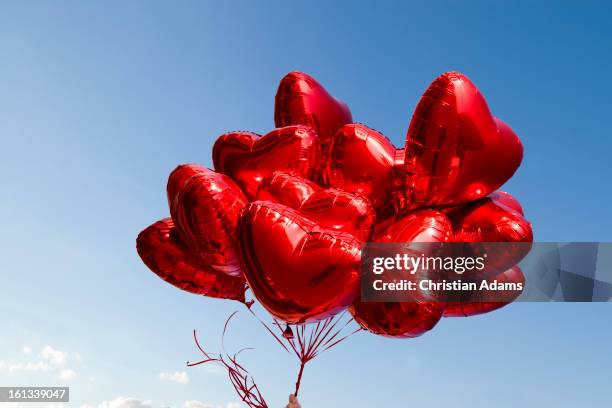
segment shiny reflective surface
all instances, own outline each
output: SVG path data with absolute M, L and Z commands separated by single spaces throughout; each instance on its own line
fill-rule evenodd
M 424 93 L 415 110 L 407 134 L 405 168 L 405 185 L 408 196 L 403 205 L 408 209 L 422 206 L 462 204 L 488 195 L 505 183 L 514 174 L 522 159 L 523 149 L 519 139 L 510 127 L 492 115 L 484 98 L 476 87 L 464 74 L 449 72 L 438 77 Z
M 157 274 L 160 278 L 181 289 L 194 293 L 211 297 L 232 299 L 243 302 L 246 283 L 242 276 L 231 276 L 221 273 L 209 267 L 183 245 L 175 229 L 174 224 L 170 218 L 166 218 L 153 224 L 141 232 L 137 239 L 137 251 L 143 261 L 151 271 Z
M 478 245 L 478 243 L 509 242 L 517 245 L 504 245 L 504 253 L 497 253 L 487 261 L 486 270 L 496 273 L 507 270 L 517 264 L 529 252 L 530 246 L 522 244 L 533 242 L 533 235 L 530 222 L 525 219 L 522 214 L 509 207 L 508 203 L 515 208 L 520 208 L 520 203 L 513 197 L 507 193 L 500 195 L 493 195 L 453 210 L 447 213 L 454 225 L 455 233 L 455 241 L 471 243 L 469 250 L 473 252 L 473 256 L 478 256 L 482 253 L 487 252 L 487 244 Z
M 420 302 L 357 302 L 349 308 L 349 310 L 356 322 L 363 328 L 374 334 L 387 337 L 408 338 L 417 337 L 432 329 L 437 324 L 441 317 L 444 309 L 443 304 L 428 302 L 424 303 Z
M 422 210 L 418 210 L 396 221 L 388 227 L 383 230 L 376 230 L 374 242 L 447 242 L 453 240 L 453 229 L 450 221 L 444 213 L 435 210 L 426 209 Z
M 501 200 L 496 196 L 487 197 L 470 204 L 464 206 L 449 214 L 456 226 L 456 241 L 467 242 L 533 242 L 533 236 L 531 225 L 522 214 L 507 206 L 508 198 L 514 198 L 506 193 Z M 514 200 L 519 206 L 518 201 Z
M 321 84 L 309 75 L 302 72 L 291 72 L 281 79 L 275 98 L 274 115 L 275 126 L 280 127 L 292 125 L 307 125 L 314 129 L 324 143 L 333 138 L 337 130 L 345 124 L 353 122 L 350 110 L 346 104 L 330 95 Z
M 289 126 L 276 129 L 263 136 L 250 132 L 231 132 L 220 136 L 214 144 L 212 153 L 215 170 L 229 176 L 240 186 L 247 197 L 251 200 L 255 198 L 258 188 L 262 181 L 276 170 L 287 170 L 309 179 L 313 177 L 320 167 L 321 153 L 319 138 L 312 128 L 305 126 Z
M 357 298 L 360 266 L 360 241 L 349 234 L 322 228 L 314 222 L 309 220 L 295 210 L 283 205 L 264 201 L 256 201 L 247 206 L 240 220 L 238 229 L 244 274 L 253 293 L 263 306 L 275 317 L 290 323 L 299 323 L 319 320 L 334 315 L 351 304 Z
M 509 291 L 502 290 L 490 291 L 473 291 L 475 292 L 463 291 L 461 293 L 462 299 L 458 302 L 446 302 L 443 316 L 448 317 L 464 317 L 487 313 L 500 308 L 512 302 L 511 301 L 499 302 L 492 302 L 487 300 L 498 298 L 508 299 L 510 297 L 514 300 L 519 296 L 521 292 Z M 486 280 L 492 283 L 495 279 L 500 283 L 520 283 L 525 284 L 525 278 L 520 268 L 516 266 L 490 277 Z
M 173 207 L 178 192 L 181 191 L 187 181 L 194 175 L 204 173 L 208 171 L 205 167 L 195 164 L 182 164 L 173 170 L 167 184 L 167 196 L 169 209 Z
M 390 337 L 406 338 L 419 336 L 434 327 L 441 317 L 445 306 L 444 303 L 432 302 L 428 295 L 419 290 L 415 290 L 413 302 L 365 302 L 357 301 L 348 309 L 356 321 L 365 329 L 375 334 Z M 390 243 L 405 242 L 447 242 L 452 240 L 453 234 L 451 223 L 443 213 L 433 210 L 426 209 L 413 212 L 407 216 L 402 218 L 383 231 L 378 231 L 374 241 Z
M 488 196 L 499 206 L 505 207 L 507 210 L 514 211 L 524 216 L 524 211 L 522 206 L 518 200 L 509 193 L 500 191 L 496 191 Z
M 351 234 L 356 238 L 363 241 L 369 240 L 372 234 L 376 218 L 374 211 L 368 200 L 361 196 L 337 189 L 324 189 L 313 183 L 298 176 L 283 172 L 275 172 L 272 176 L 264 181 L 257 194 L 257 199 L 271 201 L 285 205 L 297 210 L 308 219 L 317 223 L 323 228 L 346 232 Z
M 255 296 L 274 317 L 292 323 L 312 322 L 329 317 L 349 307 L 358 324 L 373 333 L 393 337 L 416 337 L 433 328 L 441 316 L 468 316 L 494 310 L 509 302 L 490 302 L 467 292 L 461 302 L 439 302 L 426 293 L 417 291 L 412 302 L 362 302 L 358 300 L 362 242 L 466 242 L 475 257 L 487 249 L 481 242 L 532 242 L 533 234 L 519 202 L 509 194 L 494 191 L 512 176 L 522 160 L 522 144 L 510 127 L 492 115 L 483 96 L 465 75 L 451 72 L 439 76 L 422 95 L 410 124 L 404 149 L 397 149 L 382 133 L 353 122 L 349 107 L 329 94 L 315 79 L 301 72 L 291 72 L 281 80 L 275 99 L 274 117 L 277 128 L 263 136 L 250 132 L 231 132 L 220 136 L 213 148 L 213 163 L 219 174 L 196 164 L 180 166 L 171 173 L 167 187 L 171 219 L 161 220 L 144 230 L 137 239 L 138 252 L 147 266 L 166 281 L 191 292 L 243 301 L 246 280 Z M 519 283 L 524 277 L 516 265 L 530 245 L 504 246 L 507 251 L 489 262 L 481 277 Z
M 325 163 L 324 179 L 331 186 L 360 194 L 369 199 L 376 211 L 380 221 L 393 215 L 393 204 L 391 197 L 393 167 L 397 157 L 402 157 L 403 151 L 399 150 L 381 133 L 360 124 L 349 124 L 342 127 L 338 132 L 330 148 L 329 160 Z
M 185 246 L 209 268 L 223 274 L 237 276 L 241 275 L 236 236 L 236 229 L 240 212 L 247 205 L 247 200 L 240 190 L 230 178 L 226 176 L 207 169 L 190 177 L 186 182 L 183 176 L 190 171 L 188 167 L 180 166 L 170 175 L 168 184 L 173 186 L 182 183 L 182 187 L 178 192 L 170 208 L 170 212 L 178 233 Z

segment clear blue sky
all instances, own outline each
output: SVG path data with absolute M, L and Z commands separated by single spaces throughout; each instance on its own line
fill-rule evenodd
M 470 76 L 486 96 L 493 111 L 516 130 L 526 147 L 523 165 L 504 189 L 521 199 L 538 241 L 612 241 L 611 199 L 612 9 L 607 3 L 517 2 L 354 3 L 342 2 L 220 2 L 58 2 L 4 1 L 0 3 L 0 169 L 2 213 L 0 307 L 0 384 L 71 383 L 73 406 L 96 405 L 122 396 L 177 406 L 191 399 L 222 406 L 237 399 L 223 374 L 211 368 L 185 369 L 184 361 L 198 357 L 189 334 L 196 327 L 212 350 L 217 348 L 223 321 L 240 304 L 206 299 L 176 290 L 151 274 L 137 257 L 134 240 L 140 230 L 168 213 L 164 191 L 168 173 L 179 163 L 196 162 L 211 166 L 211 146 L 218 134 L 239 128 L 263 133 L 273 128 L 273 99 L 279 79 L 292 69 L 309 72 L 350 105 L 355 119 L 379 130 L 401 145 L 413 108 L 430 81 L 443 71 L 459 70 Z M 361 333 L 312 364 L 304 374 L 303 395 L 304 408 L 397 406 L 440 407 L 542 407 L 609 406 L 612 402 L 612 310 L 609 304 L 516 304 L 487 316 L 443 320 L 434 331 L 416 340 L 389 340 Z M 257 350 L 245 358 L 272 407 L 279 407 L 292 387 L 297 367 L 291 357 L 284 354 L 244 312 L 232 327 L 228 347 L 256 346 Z M 186 372 L 190 381 L 185 384 L 159 379 L 160 373 Z M 65 354 L 40 353 L 46 344 Z

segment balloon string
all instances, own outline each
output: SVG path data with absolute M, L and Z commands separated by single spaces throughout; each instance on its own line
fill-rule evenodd
M 289 352 L 289 350 L 282 341 L 267 324 L 260 318 L 257 315 L 250 306 L 247 306 L 248 311 L 253 315 L 276 340 L 285 350 L 285 351 Z
M 250 408 L 269 408 L 253 378 L 245 367 L 240 364 L 237 359 L 241 352 L 251 349 L 245 347 L 232 355 L 227 352 L 224 345 L 224 340 L 230 321 L 237 312 L 233 312 L 227 319 L 224 326 L 222 338 L 222 353 L 214 354 L 205 351 L 199 340 L 195 329 L 193 332 L 194 341 L 198 349 L 206 358 L 197 362 L 187 362 L 187 366 L 191 367 L 206 363 L 215 362 L 225 367 L 227 371 L 230 381 L 236 392 L 243 402 Z
M 284 324 L 275 318 L 269 326 L 254 310 L 253 306 L 254 300 L 244 302 L 248 310 L 276 341 L 286 351 L 295 355 L 301 363 L 296 381 L 295 391 L 294 395 L 298 395 L 304 370 L 308 362 L 350 337 L 363 329 L 358 328 L 344 335 L 341 335 L 349 325 L 354 321 L 353 318 L 346 319 L 346 311 L 342 313 L 314 323 L 309 323 L 297 324 L 293 326 L 294 330 L 291 330 L 290 325 L 286 325 L 283 329 Z M 224 330 L 224 336 L 227 329 L 227 321 Z M 230 316 L 231 319 L 235 313 Z
M 306 362 L 301 362 L 300 367 L 300 368 L 296 382 L 296 386 L 294 394 L 296 398 L 298 396 L 299 388 L 300 386 L 303 373 Z

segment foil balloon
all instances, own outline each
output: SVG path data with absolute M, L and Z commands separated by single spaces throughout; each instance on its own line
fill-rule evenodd
M 506 192 L 498 191 L 489 195 L 488 197 L 499 206 L 503 206 L 510 211 L 514 211 L 524 216 L 524 211 L 522 206 L 518 200 L 510 194 Z
M 274 130 L 263 136 L 248 132 L 230 132 L 219 137 L 213 147 L 213 159 L 215 170 L 232 178 L 242 189 L 249 199 L 254 199 L 261 182 L 276 170 L 288 170 L 305 178 L 310 179 L 320 168 L 321 162 L 321 149 L 319 139 L 316 133 L 309 126 L 287 126 Z
M 327 184 L 334 187 L 360 194 L 368 198 L 376 210 L 379 220 L 389 218 L 394 212 L 392 198 L 394 166 L 403 164 L 403 150 L 397 148 L 381 133 L 360 124 L 349 124 L 342 127 L 337 133 L 330 147 L 328 160 L 325 165 L 324 178 Z
M 443 304 L 432 302 L 420 303 L 422 302 L 357 302 L 349 308 L 349 310 L 356 322 L 363 328 L 374 334 L 386 337 L 405 338 L 410 338 L 417 337 L 432 329 L 437 324 L 441 317 L 444 309 Z
M 283 172 L 275 172 L 261 185 L 256 199 L 272 201 L 291 207 L 312 221 L 327 229 L 346 232 L 363 241 L 369 240 L 372 234 L 376 216 L 370 202 L 362 196 L 337 189 L 324 189 L 304 178 Z
M 406 141 L 405 173 L 404 177 L 406 198 L 400 190 L 396 198 L 404 206 L 403 210 L 424 206 L 436 206 L 457 205 L 481 198 L 495 191 L 513 175 L 522 160 L 523 149 L 520 140 L 510 127 L 492 115 L 484 98 L 477 88 L 465 75 L 455 72 L 448 72 L 438 77 L 429 87 L 423 95 L 416 108 L 410 123 Z
M 244 295 L 246 284 L 243 276 L 231 276 L 218 272 L 204 263 L 187 249 L 179 238 L 171 218 L 165 218 L 148 227 L 139 234 L 137 240 L 137 252 L 147 267 L 161 278 L 174 286 L 192 293 L 218 298 L 230 299 L 244 302 Z
M 400 302 L 363 302 L 359 300 L 352 305 L 349 310 L 356 322 L 363 328 L 375 334 L 388 337 L 406 338 L 417 337 L 430 330 L 435 326 L 441 317 L 444 310 L 444 303 L 431 298 L 428 294 L 418 289 L 414 292 L 414 301 Z M 446 216 L 442 212 L 426 209 L 417 211 L 399 220 L 384 231 L 377 232 L 376 242 L 398 243 L 406 242 L 410 251 L 414 251 L 416 246 L 408 244 L 416 242 L 449 242 L 452 238 L 452 225 Z
M 469 250 L 476 256 L 488 255 L 486 266 L 487 271 L 499 272 L 507 270 L 517 264 L 529 253 L 533 239 L 531 224 L 518 212 L 513 208 L 521 208 L 517 200 L 507 193 L 502 194 L 495 194 L 470 204 L 457 208 L 447 214 L 453 222 L 455 231 L 455 241 L 469 243 Z M 498 245 L 493 243 L 503 243 Z
M 500 308 L 512 302 L 521 294 L 522 290 L 494 289 L 496 290 L 462 291 L 460 294 L 461 298 L 459 301 L 446 303 L 443 315 L 446 317 L 464 317 L 487 313 Z M 487 281 L 491 282 L 496 281 L 499 283 L 517 285 L 514 287 L 524 287 L 525 283 L 525 278 L 521 270 L 517 265 L 508 270 L 488 278 Z
M 424 209 L 415 211 L 401 218 L 386 228 L 375 232 L 375 242 L 399 243 L 400 242 L 448 242 L 453 240 L 453 231 L 451 222 L 444 213 L 431 209 Z
M 172 172 L 167 184 L 167 196 L 169 208 L 173 207 L 178 192 L 181 191 L 187 181 L 194 175 L 205 173 L 210 170 L 196 164 L 184 164 L 179 166 Z
M 275 126 L 280 127 L 292 125 L 305 125 L 313 127 L 324 145 L 333 138 L 337 130 L 345 124 L 352 122 L 352 115 L 347 105 L 329 94 L 322 85 L 309 75 L 302 72 L 291 72 L 282 79 L 278 88 L 275 99 L 274 116 Z
M 441 208 L 440 211 L 444 212 L 453 222 L 457 231 L 457 240 L 465 242 L 497 242 L 532 241 L 531 224 L 525 220 L 523 207 L 517 199 L 508 192 L 497 191 L 484 198 L 460 206 Z M 505 216 L 510 217 L 503 222 Z M 466 225 L 462 225 L 464 221 L 468 221 Z M 517 220 L 516 224 L 511 223 Z
M 320 320 L 334 315 L 353 303 L 358 294 L 361 256 L 361 242 L 349 234 L 323 228 L 295 210 L 280 204 L 263 201 L 255 201 L 245 208 L 238 227 L 244 274 L 254 295 L 265 308 L 275 317 L 290 323 L 302 323 Z
M 189 165 L 180 166 L 170 174 L 169 181 L 169 194 L 175 191 L 175 185 L 180 188 L 172 202 L 170 212 L 178 233 L 186 247 L 210 269 L 222 274 L 233 276 L 241 276 L 236 230 L 240 213 L 247 203 L 245 196 L 228 176 L 206 169 L 195 169 Z M 195 171 L 194 175 L 185 180 L 185 175 Z

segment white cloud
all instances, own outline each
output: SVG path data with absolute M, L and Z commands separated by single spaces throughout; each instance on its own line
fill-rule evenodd
M 60 373 L 59 378 L 62 380 L 71 380 L 75 378 L 76 377 L 76 373 L 74 370 L 70 369 L 63 369 Z
M 188 400 L 183 404 L 183 408 L 224 408 L 221 406 L 216 406 L 212 404 L 203 403 L 203 402 L 195 400 Z M 229 403 L 224 407 L 227 408 L 241 408 L 240 404 L 236 402 L 231 402 L 233 403 Z
M 143 401 L 135 398 L 127 397 L 118 397 L 110 401 L 105 401 L 98 405 L 98 408 L 151 408 L 153 407 L 150 401 Z
M 49 361 L 50 364 L 61 365 L 65 364 L 68 357 L 68 353 L 63 351 L 57 350 L 52 347 L 48 345 L 41 350 L 41 355 L 43 359 Z
M 213 405 L 204 403 L 200 401 L 194 400 L 188 400 L 183 404 L 183 408 L 215 408 Z
M 118 397 L 110 401 L 105 401 L 97 405 L 97 407 L 89 405 L 83 405 L 79 408 L 156 408 L 149 400 L 141 400 L 129 397 Z M 183 408 L 224 408 L 221 406 L 216 406 L 212 404 L 203 403 L 203 402 L 195 400 L 190 400 L 183 403 Z M 240 408 L 240 404 L 235 403 L 226 404 L 226 408 Z
M 109 401 L 104 401 L 96 406 L 87 404 L 81 405 L 80 408 L 156 408 L 158 405 L 153 405 L 151 401 L 138 399 L 129 397 L 118 397 Z M 236 402 L 231 402 L 225 405 L 225 406 L 210 404 L 195 400 L 189 400 L 184 402 L 181 408 L 241 408 L 242 406 Z
M 159 378 L 164 381 L 168 381 L 173 382 L 180 384 L 185 384 L 189 383 L 190 380 L 186 372 L 183 371 L 181 372 L 177 372 L 179 371 L 173 373 L 163 372 L 159 374 Z
M 65 366 L 69 358 L 69 353 L 55 349 L 51 346 L 47 345 L 41 349 L 38 354 L 34 354 L 31 346 L 25 346 L 21 349 L 25 355 L 21 359 L 13 359 L 0 361 L 0 372 L 16 375 L 25 375 L 37 373 L 47 373 L 62 380 L 71 380 L 75 378 L 76 373 L 72 368 Z
M 7 364 L 4 365 L 8 368 L 9 373 L 13 373 L 22 371 L 33 372 L 48 371 L 49 367 L 46 363 L 42 361 L 36 362 L 30 362 L 24 363 L 20 362 Z

